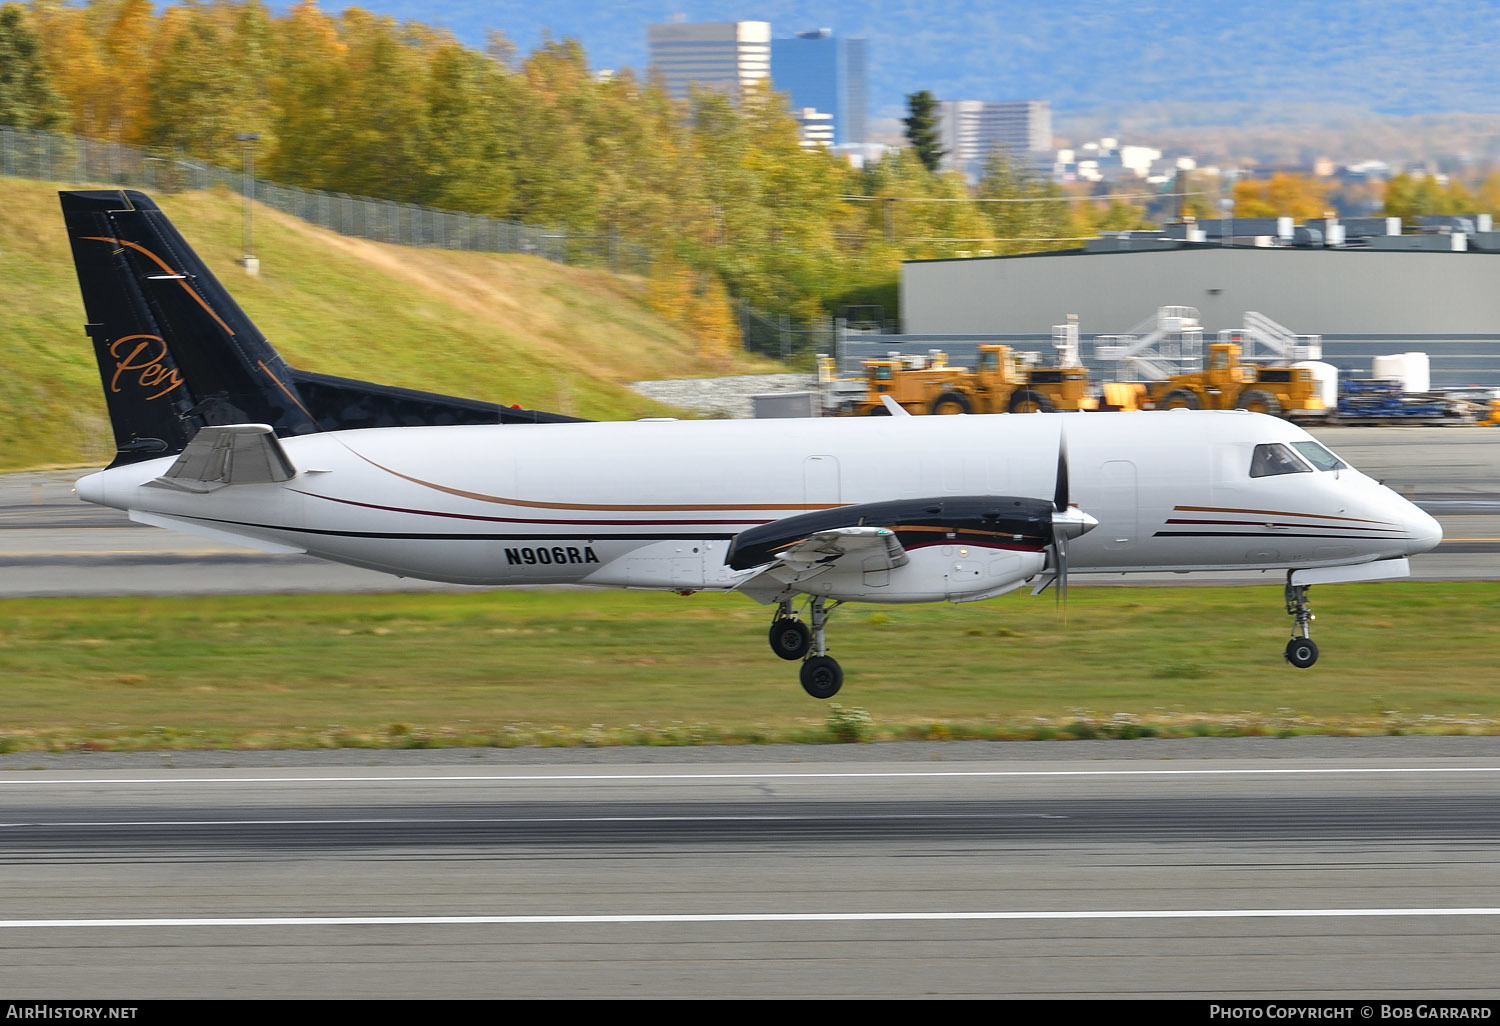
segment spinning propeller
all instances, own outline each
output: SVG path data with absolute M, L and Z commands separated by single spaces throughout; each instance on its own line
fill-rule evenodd
M 1060 433 L 1052 518 L 1052 542 L 1050 546 L 1058 603 L 1065 608 L 1066 602 L 1068 562 L 1067 553 L 1067 543 L 1069 539 L 1076 538 L 1098 526 L 1098 520 L 1069 503 L 1069 476 L 1065 435 Z

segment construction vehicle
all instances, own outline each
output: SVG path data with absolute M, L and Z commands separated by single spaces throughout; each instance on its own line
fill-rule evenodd
M 1231 342 L 1210 343 L 1207 365 L 1203 371 L 1178 375 L 1153 383 L 1149 392 L 1152 409 L 1243 409 L 1279 417 L 1326 413 L 1326 407 L 1319 393 L 1318 384 L 1310 369 L 1295 367 L 1269 367 L 1241 362 L 1241 346 Z
M 1320 337 L 1294 335 L 1262 315 L 1248 312 L 1244 330 L 1219 332 L 1219 341 L 1209 344 L 1207 360 L 1203 360 L 1202 330 L 1196 309 L 1188 307 L 1161 307 L 1153 325 L 1147 320 L 1129 335 L 1099 336 L 1095 341 L 1097 357 L 1117 363 L 1116 381 L 1105 384 L 1103 409 L 1244 409 L 1281 417 L 1325 414 L 1327 409 L 1313 371 L 1306 367 L 1270 366 L 1242 358 L 1259 343 L 1269 358 L 1315 360 L 1321 355 Z M 1141 381 L 1120 381 L 1125 375 L 1145 379 Z
M 1006 345 L 982 344 L 978 347 L 978 363 L 974 369 L 948 365 L 945 353 L 934 350 L 923 356 L 891 354 L 887 359 L 865 359 L 863 379 L 836 379 L 832 359 L 824 356 L 820 362 L 820 377 L 826 398 L 825 409 L 834 415 L 885 415 L 890 412 L 881 398 L 888 395 L 910 414 L 940 415 L 1068 411 L 1094 408 L 1088 371 L 1080 366 L 1045 368 L 1028 365 Z

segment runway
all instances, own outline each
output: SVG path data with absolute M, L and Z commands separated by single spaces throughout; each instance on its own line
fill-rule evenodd
M 669 749 L 0 755 L 0 989 L 31 998 L 134 1000 L 169 998 L 1027 998 L 1500 999 L 1500 745 L 1495 739 L 1404 737 Z M 446 589 L 296 557 L 267 556 L 136 525 L 71 497 L 76 471 L 0 477 L 0 595 Z M 1412 563 L 1417 578 L 1496 580 L 1500 550 L 1500 432 L 1481 429 L 1337 429 L 1316 433 L 1342 456 L 1422 504 L 1444 523 L 1445 543 Z
M 473 590 L 466 587 L 399 578 L 302 556 L 272 555 L 131 523 L 121 512 L 81 503 L 70 488 L 87 470 L 0 476 L 0 597 L 63 595 L 208 594 Z M 1415 580 L 1500 580 L 1500 431 L 1481 428 L 1328 428 L 1312 433 L 1351 463 L 1418 503 L 1441 522 L 1446 538 L 1437 550 L 1411 560 Z M 1075 584 L 1277 583 L 1280 575 L 1231 573 L 1186 575 L 1075 575 Z
M 1500 991 L 1500 746 L 1491 738 L 1212 740 L 581 752 L 225 753 L 212 765 L 118 767 L 130 757 L 51 757 L 70 768 L 0 773 L 0 990 L 35 997 L 136 999 L 188 997 L 469 998 L 767 998 L 1098 997 L 1496 999 Z

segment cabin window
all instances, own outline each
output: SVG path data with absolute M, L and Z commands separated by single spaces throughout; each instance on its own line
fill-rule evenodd
M 1323 471 L 1346 469 L 1347 465 L 1331 452 L 1315 441 L 1302 441 L 1291 443 L 1298 453 L 1318 470 Z
M 1280 443 L 1264 443 L 1255 446 L 1249 476 L 1256 478 L 1287 474 L 1311 472 L 1311 468 L 1299 459 L 1287 446 Z

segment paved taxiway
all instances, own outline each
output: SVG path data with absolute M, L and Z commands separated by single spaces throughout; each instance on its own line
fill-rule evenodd
M 1500 743 L 1494 739 L 1402 737 L 846 746 L 750 749 L 0 756 L 0 826 L 0 990 L 29 997 L 724 997 L 911 998 L 920 997 L 1500 998 Z
M 468 590 L 460 587 L 400 578 L 299 556 L 271 555 L 131 523 L 121 512 L 83 504 L 71 493 L 72 482 L 85 471 L 0 476 L 0 597 L 81 594 L 146 594 L 359 591 Z M 1412 559 L 1414 578 L 1500 580 L 1500 430 L 1481 428 L 1330 428 L 1313 432 L 1345 459 L 1419 503 L 1441 522 L 1446 538 L 1436 551 Z M 1243 575 L 1077 575 L 1074 583 L 1279 583 L 1280 574 Z

